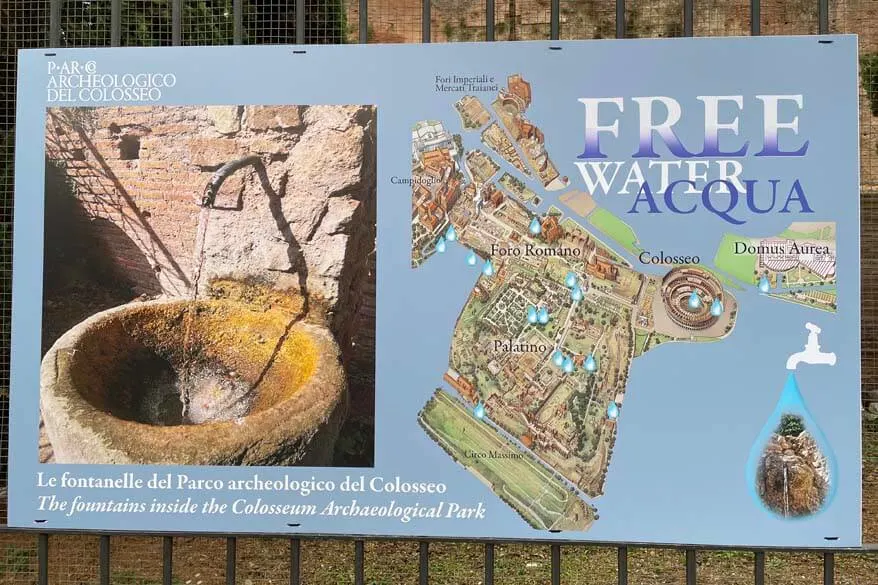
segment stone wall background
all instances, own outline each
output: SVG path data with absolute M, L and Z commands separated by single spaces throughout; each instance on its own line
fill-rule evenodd
M 60 168 L 83 212 L 78 219 L 97 240 L 96 255 L 107 255 L 134 295 L 190 296 L 197 259 L 196 238 L 202 216 L 198 202 L 215 171 L 229 161 L 254 154 L 262 158 L 264 175 L 248 165 L 225 179 L 207 219 L 199 293 L 213 277 L 255 278 L 324 301 L 351 378 L 355 411 L 372 416 L 374 388 L 376 176 L 375 108 L 371 106 L 288 106 L 253 106 L 131 107 L 50 109 L 47 114 L 46 152 L 49 163 Z M 65 227 L 56 220 L 54 230 Z

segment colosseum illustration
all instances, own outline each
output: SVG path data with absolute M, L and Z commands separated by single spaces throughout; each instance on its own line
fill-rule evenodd
M 709 271 L 701 267 L 690 265 L 683 265 L 670 270 L 662 279 L 661 286 L 657 292 L 660 302 L 655 302 L 656 312 L 656 325 L 663 333 L 677 338 L 699 336 L 722 336 L 730 331 L 737 309 L 737 304 L 733 296 L 724 289 L 719 279 Z

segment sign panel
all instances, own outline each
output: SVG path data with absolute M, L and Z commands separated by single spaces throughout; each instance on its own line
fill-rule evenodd
M 856 38 L 830 37 L 388 46 L 243 47 L 26 51 L 21 55 L 17 131 L 13 356 L 9 525 L 77 529 L 535 539 L 763 546 L 855 546 L 860 544 L 860 302 Z

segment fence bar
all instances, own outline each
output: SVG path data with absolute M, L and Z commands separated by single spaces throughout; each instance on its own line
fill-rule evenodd
M 290 585 L 300 585 L 301 545 L 300 539 L 292 538 L 290 541 Z
M 756 551 L 754 554 L 754 585 L 765 585 L 765 551 Z
M 684 0 L 683 7 L 683 36 L 688 37 L 693 37 L 694 6 L 694 0 Z
M 619 546 L 617 553 L 617 565 L 618 585 L 628 585 L 628 550 L 626 546 Z
M 625 5 L 625 0 L 616 0 L 615 4 L 616 8 L 616 38 L 619 39 L 625 38 L 626 30 Z
M 162 585 L 173 585 L 173 537 L 169 536 L 165 536 L 163 539 L 162 564 L 163 562 L 162 581 Z
M 494 543 L 485 543 L 484 550 L 484 585 L 494 585 Z
M 305 4 L 304 0 L 295 0 L 295 19 L 296 23 L 295 34 L 295 42 L 298 44 L 305 44 Z
M 365 44 L 369 42 L 368 33 L 368 0 L 359 0 L 359 43 Z
M 823 559 L 823 585 L 834 585 L 834 553 L 825 551 Z
M 486 41 L 495 41 L 495 0 L 486 0 Z
M 182 4 L 183 0 L 172 0 L 171 8 L 172 30 L 172 45 L 177 46 L 182 45 Z
M 233 44 L 243 44 L 243 0 L 233 0 Z
M 99 581 L 100 585 L 110 585 L 110 535 L 101 535 L 99 541 Z
M 422 43 L 428 43 L 431 41 L 431 0 L 422 0 Z
M 236 537 L 228 537 L 226 540 L 226 585 L 235 585 L 236 581 Z
M 761 0 L 751 0 L 750 5 L 750 14 L 751 22 L 750 31 L 752 36 L 756 36 L 760 35 L 761 19 Z
M 355 577 L 354 585 L 365 585 L 364 570 L 364 541 L 358 539 L 355 543 L 355 570 L 354 579 Z
M 122 4 L 121 0 L 111 0 L 111 46 L 116 47 L 121 46 L 121 16 Z
M 697 578 L 696 549 L 686 549 L 686 585 L 696 585 Z
M 829 34 L 829 0 L 818 0 L 818 30 L 819 34 Z
M 419 546 L 419 585 L 428 585 L 429 579 L 429 541 L 420 541 Z
M 48 555 L 49 535 L 41 532 L 38 536 L 38 585 L 48 585 Z
M 50 47 L 55 48 L 59 48 L 61 43 L 60 36 L 60 25 L 62 4 L 63 0 L 51 0 L 50 7 L 49 40 Z
M 558 40 L 560 37 L 560 0 L 551 0 L 550 15 L 550 40 Z
M 551 585 L 560 585 L 561 581 L 561 551 L 560 544 L 551 544 Z

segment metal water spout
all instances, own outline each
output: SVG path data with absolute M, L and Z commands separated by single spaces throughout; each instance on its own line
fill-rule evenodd
M 257 155 L 249 155 L 239 159 L 228 162 L 217 169 L 206 186 L 199 203 L 200 207 L 212 207 L 221 186 L 226 179 L 239 169 L 249 165 L 258 166 L 262 164 L 261 158 Z

